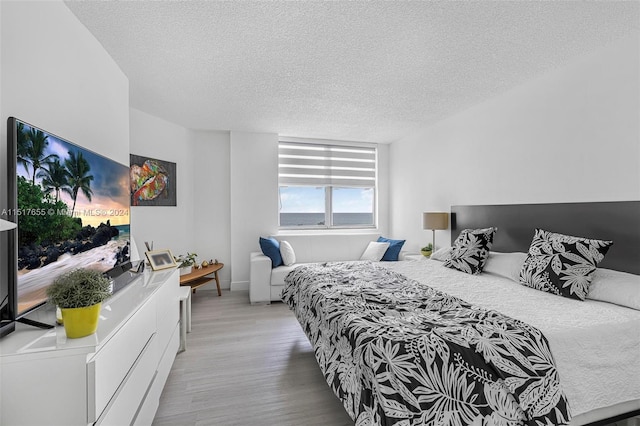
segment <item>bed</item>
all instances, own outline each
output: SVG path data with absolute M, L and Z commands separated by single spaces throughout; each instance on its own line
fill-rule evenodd
M 475 276 L 445 267 L 440 261 L 428 260 L 401 262 L 347 262 L 309 265 L 295 269 L 287 278 L 283 298 L 296 315 L 313 346 L 317 360 L 328 383 L 357 425 L 482 424 L 578 425 L 597 424 L 640 412 L 640 310 L 594 300 L 579 301 L 517 284 L 512 267 L 494 268 Z M 460 206 L 452 208 L 452 243 L 463 229 L 486 226 L 497 226 L 493 249 L 499 253 L 526 252 L 534 229 L 540 227 L 596 238 L 613 238 L 615 243 L 600 265 L 638 274 L 640 202 L 501 206 Z M 602 229 L 593 225 L 612 213 L 617 218 Z M 533 210 L 529 223 L 522 220 Z

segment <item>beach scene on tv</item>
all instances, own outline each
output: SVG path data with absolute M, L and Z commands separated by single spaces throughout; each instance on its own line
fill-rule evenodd
M 27 124 L 17 121 L 17 144 L 16 148 L 18 243 L 18 312 L 23 312 L 46 301 L 46 288 L 61 274 L 80 267 L 106 271 L 129 259 L 130 224 L 129 205 L 129 167 L 80 147 Z

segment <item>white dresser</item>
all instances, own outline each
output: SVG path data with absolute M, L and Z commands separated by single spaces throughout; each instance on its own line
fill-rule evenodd
M 48 331 L 18 323 L 16 331 L 0 339 L 0 424 L 5 425 L 108 425 L 151 424 L 158 406 L 159 398 L 179 347 L 179 275 L 177 269 L 145 273 L 103 303 L 97 332 L 93 335 L 78 339 L 67 339 L 62 325 Z M 41 308 L 30 318 L 51 324 L 55 322 L 55 311 Z

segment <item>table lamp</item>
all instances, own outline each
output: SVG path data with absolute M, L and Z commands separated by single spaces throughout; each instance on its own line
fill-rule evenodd
M 445 212 L 423 212 L 423 229 L 428 230 L 432 230 L 432 237 L 433 251 L 437 250 L 436 249 L 435 240 L 435 230 L 444 230 L 448 229 L 448 219 L 449 215 Z

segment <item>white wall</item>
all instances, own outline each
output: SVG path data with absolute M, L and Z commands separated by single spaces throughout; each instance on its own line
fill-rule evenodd
M 390 166 L 392 174 L 391 199 L 391 227 L 395 237 L 408 237 L 407 249 L 415 250 L 431 240 L 431 232 L 422 230 L 420 214 L 424 211 L 449 211 L 450 205 L 640 200 L 640 100 L 639 37 L 635 36 L 618 42 L 595 53 L 576 59 L 572 63 L 414 134 L 392 145 Z M 437 242 L 449 242 L 449 232 L 438 231 Z
M 402 239 L 401 236 L 394 235 L 389 233 L 389 227 L 391 211 L 390 204 L 390 144 L 378 144 L 378 161 L 377 200 L 377 214 L 378 221 L 376 233 L 388 238 L 397 238 Z
M 230 197 L 229 132 L 193 131 L 131 107 L 131 153 L 177 163 L 177 206 L 132 206 L 132 232 L 135 237 L 140 256 L 144 258 L 145 246 L 143 241 L 154 241 L 154 249 L 169 248 L 174 255 L 196 252 L 199 261 L 217 259 L 226 265 L 219 273 L 222 288 L 229 288 L 231 279 L 230 216 Z M 214 289 L 216 285 L 212 283 L 200 288 L 204 290 Z
M 170 249 L 175 256 L 194 251 L 193 238 L 195 220 L 194 197 L 194 167 L 193 144 L 188 130 L 182 127 L 135 109 L 130 108 L 131 154 L 139 155 L 176 163 L 177 181 L 177 206 L 131 206 L 131 231 L 136 240 L 138 249 L 144 258 L 145 241 L 153 241 L 154 249 Z
M 231 250 L 231 289 L 248 289 L 249 277 L 249 252 L 259 250 L 258 240 L 259 236 L 272 235 L 276 234 L 278 229 L 278 134 L 236 132 L 232 131 L 230 137 L 230 210 Z
M 193 207 L 195 214 L 195 220 L 193 240 L 193 249 L 202 260 L 217 259 L 226 265 L 219 273 L 222 288 L 229 288 L 231 279 L 231 240 L 230 217 L 230 132 L 191 131 L 194 149 L 194 196 Z M 212 288 L 210 283 L 202 289 Z
M 129 140 L 129 91 L 127 78 L 98 42 L 61 1 L 42 2 L 0 2 L 1 17 L 0 26 L 0 66 L 1 70 L 0 89 L 2 96 L 0 100 L 0 176 L 6 176 L 6 121 L 9 116 L 13 116 L 124 164 L 128 164 Z M 3 204 L 6 196 L 4 186 L 0 184 Z

